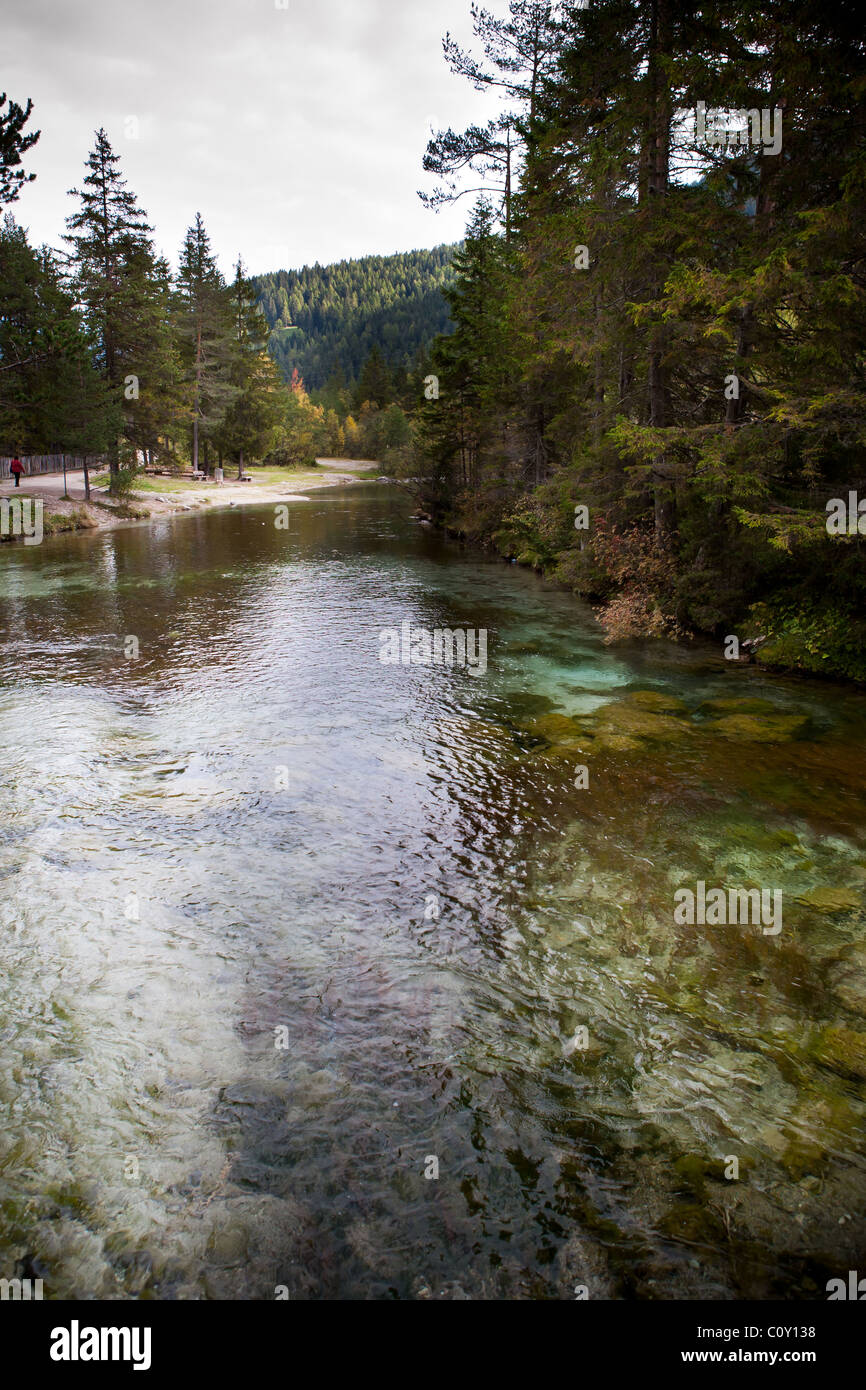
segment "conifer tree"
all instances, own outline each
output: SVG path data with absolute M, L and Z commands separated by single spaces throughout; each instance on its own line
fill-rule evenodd
M 146 218 L 119 172 L 119 162 L 103 129 L 98 130 L 94 148 L 86 162 L 87 173 L 81 190 L 70 190 L 80 201 L 80 208 L 66 220 L 73 254 L 72 282 L 94 345 L 97 365 L 113 397 L 122 404 L 130 424 L 130 437 L 134 436 L 135 401 L 140 401 L 143 390 L 152 392 L 154 402 L 160 386 L 160 372 L 155 370 L 153 382 L 148 380 L 150 368 L 166 357 L 171 326 L 164 313 L 165 277 L 159 271 Z M 113 488 L 117 485 L 121 441 L 113 440 L 108 451 Z
M 231 301 L 223 278 L 218 269 L 201 216 L 197 212 L 194 224 L 188 229 L 181 252 L 178 284 L 182 298 L 179 326 L 184 372 L 190 388 L 189 408 L 192 422 L 192 463 L 194 470 L 199 468 L 200 430 L 209 436 L 218 426 L 237 392 L 232 382 L 232 356 L 235 339 Z
M 371 402 L 381 409 L 391 400 L 392 385 L 391 376 L 378 345 L 374 344 L 366 360 L 354 393 L 353 406 L 358 411 L 365 402 Z
M 111 401 L 92 364 L 89 345 L 81 321 L 51 251 L 35 251 L 29 245 L 25 231 L 7 213 L 0 228 L 0 452 L 100 452 L 120 426 L 120 411 Z
M 520 160 L 531 162 L 537 146 L 537 125 L 543 81 L 555 65 L 560 7 L 549 0 L 509 0 L 508 17 L 496 16 L 474 2 L 471 6 L 474 33 L 483 48 L 484 59 L 462 49 L 448 33 L 443 41 L 443 52 L 452 72 L 468 79 L 477 90 L 496 92 L 507 105 L 484 126 L 473 125 L 460 134 L 450 129 L 436 134 L 428 144 L 422 167 L 442 180 L 432 194 L 418 193 L 423 203 L 433 208 L 468 195 L 489 195 L 494 188 L 500 192 L 506 240 L 510 239 L 512 227 L 512 200 Z M 467 170 L 477 175 L 482 182 L 461 187 L 459 179 Z
M 231 303 L 234 332 L 233 357 L 231 375 L 236 394 L 217 433 L 218 444 L 224 452 L 237 458 L 239 479 L 243 474 L 245 455 L 264 457 L 275 442 L 285 390 L 272 359 L 266 350 L 268 329 L 253 286 L 246 274 L 239 257 L 231 290 Z
M 30 99 L 24 108 L 9 98 L 7 107 L 7 94 L 3 92 L 0 96 L 0 206 L 16 201 L 24 184 L 33 181 L 36 176 L 33 172 L 27 174 L 21 166 L 22 156 L 33 147 L 40 137 L 40 130 L 24 134 L 24 127 L 31 116 L 33 105 Z

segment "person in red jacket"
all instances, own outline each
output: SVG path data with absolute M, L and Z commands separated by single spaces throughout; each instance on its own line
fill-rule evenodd
M 20 485 L 20 478 L 23 471 L 23 466 L 19 458 L 16 457 L 12 459 L 10 466 L 10 473 L 15 477 L 15 486 L 17 489 Z

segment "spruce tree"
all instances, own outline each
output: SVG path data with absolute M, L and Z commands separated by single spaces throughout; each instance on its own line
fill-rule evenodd
M 148 380 L 149 368 L 165 358 L 170 325 L 163 314 L 165 282 L 157 263 L 146 218 L 119 172 L 119 162 L 103 129 L 96 133 L 96 145 L 86 161 L 87 172 L 82 189 L 69 191 L 80 200 L 80 209 L 66 220 L 70 231 L 66 238 L 73 249 L 73 285 L 95 347 L 97 365 L 113 397 L 123 406 L 130 423 L 130 437 L 134 436 L 135 403 L 144 391 L 152 391 L 154 399 L 160 387 L 160 371 L 155 371 L 153 381 Z M 119 468 L 120 440 L 113 440 L 108 451 L 113 489 L 116 485 Z
M 81 320 L 50 250 L 35 251 L 29 245 L 25 231 L 7 213 L 0 229 L 0 452 L 100 452 L 120 426 L 120 410 L 111 401 L 92 364 L 89 346 Z
M 391 375 L 378 346 L 375 343 L 366 359 L 353 396 L 353 406 L 356 411 L 360 410 L 364 403 L 369 401 L 381 409 L 390 401 L 392 389 Z
M 189 387 L 193 469 L 199 469 L 200 431 L 209 437 L 219 425 L 236 394 L 236 388 L 232 381 L 232 357 L 235 340 L 231 300 L 224 280 L 218 269 L 201 216 L 196 212 L 195 223 L 188 229 L 181 252 L 178 282 L 182 303 L 179 319 L 179 332 L 184 372 Z
M 217 442 L 222 451 L 237 458 L 239 480 L 243 473 L 245 455 L 264 457 L 274 444 L 283 409 L 286 389 L 267 350 L 268 329 L 253 286 L 246 274 L 239 257 L 231 290 L 231 301 L 234 335 L 231 377 L 236 393 L 217 432 Z

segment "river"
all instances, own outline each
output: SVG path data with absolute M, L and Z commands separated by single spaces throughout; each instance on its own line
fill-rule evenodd
M 473 555 L 413 522 L 395 487 L 367 484 L 312 494 L 278 530 L 272 509 L 245 507 L 2 549 L 0 728 L 4 748 L 0 989 L 0 1273 L 42 1276 L 47 1298 L 180 1298 L 825 1298 L 824 1282 L 864 1263 L 866 784 L 862 694 L 728 664 L 716 647 L 642 643 L 606 647 L 587 607 L 530 572 Z M 674 919 L 674 891 L 700 881 L 782 891 L 783 926 L 682 924 Z M 402 626 L 487 630 L 487 670 L 380 663 L 380 634 Z

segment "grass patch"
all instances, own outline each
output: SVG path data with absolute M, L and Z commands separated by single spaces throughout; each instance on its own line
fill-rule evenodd
M 190 491 L 201 485 L 192 480 L 168 476 L 159 478 L 155 478 L 142 475 L 135 480 L 134 491 L 150 493 L 181 492 Z M 106 472 L 91 478 L 92 486 L 108 488 L 110 481 L 110 475 Z
M 254 465 L 243 469 L 252 476 L 252 485 L 289 487 L 294 488 L 321 479 L 326 470 L 312 469 L 302 469 L 296 470 L 275 466 Z M 226 473 L 226 481 L 237 481 L 231 474 Z
M 93 529 L 94 523 L 87 516 L 85 512 L 78 508 L 69 513 L 43 513 L 43 536 L 49 536 L 84 529 Z
M 308 469 L 294 470 L 278 466 L 245 465 L 244 472 L 250 474 L 253 480 L 245 486 L 252 488 L 256 486 L 276 486 L 293 488 L 321 480 L 331 470 L 319 469 Z M 134 492 L 156 494 L 179 493 L 213 489 L 214 498 L 219 495 L 219 488 L 210 477 L 207 481 L 168 476 L 156 477 L 141 475 L 135 481 Z M 97 487 L 108 487 L 111 476 L 106 472 L 91 478 L 92 484 Z M 224 483 L 232 483 L 237 481 L 236 468 L 224 472 Z M 377 476 L 375 469 L 371 476 Z

